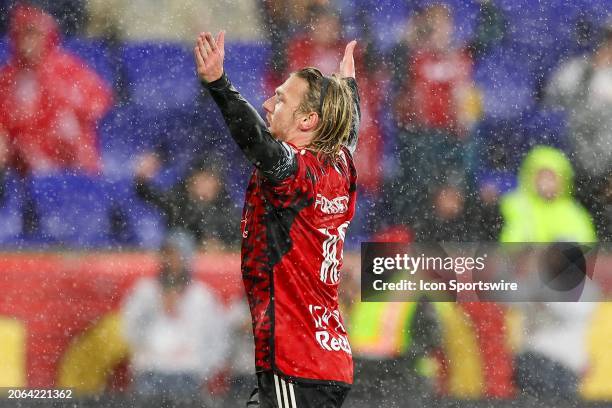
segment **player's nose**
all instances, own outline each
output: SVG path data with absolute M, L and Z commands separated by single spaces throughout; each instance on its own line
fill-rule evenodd
M 274 97 L 269 97 L 263 104 L 263 108 L 266 112 L 270 113 L 274 112 L 273 111 L 274 102 L 273 101 Z

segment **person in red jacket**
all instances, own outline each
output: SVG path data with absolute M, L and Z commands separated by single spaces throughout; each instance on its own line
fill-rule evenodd
M 224 32 L 215 40 L 210 33 L 201 34 L 194 49 L 198 75 L 219 107 L 233 138 L 255 168 L 248 184 L 242 218 L 242 274 L 251 312 L 255 344 L 255 364 L 259 386 L 246 406 L 285 408 L 305 407 L 334 408 L 342 406 L 353 381 L 353 361 L 347 333 L 338 308 L 338 292 L 345 234 L 355 211 L 356 189 L 356 171 L 353 159 L 359 123 L 359 103 L 353 55 L 355 40 L 347 44 L 338 75 L 324 76 L 317 68 L 303 68 L 293 73 L 264 104 L 268 125 L 232 85 L 223 69 L 224 49 Z
M 67 168 L 72 168 L 95 173 L 100 167 L 100 157 L 96 144 L 95 124 L 111 106 L 112 96 L 109 86 L 93 71 L 85 66 L 81 60 L 63 50 L 59 43 L 60 39 L 57 23 L 52 16 L 33 6 L 19 5 L 13 9 L 10 22 L 9 36 L 12 53 L 9 62 L 0 69 L 0 135 L 7 138 L 11 155 L 11 164 L 23 174 L 34 172 L 45 172 Z
M 411 30 L 407 35 L 406 44 L 397 48 L 393 53 L 400 57 L 394 71 L 400 86 L 394 102 L 394 111 L 397 122 L 408 129 L 419 132 L 438 131 L 450 134 L 461 139 L 467 130 L 461 120 L 460 113 L 465 95 L 472 85 L 472 60 L 467 48 L 453 46 L 452 41 L 454 26 L 452 15 L 448 6 L 441 4 L 432 4 L 413 16 Z

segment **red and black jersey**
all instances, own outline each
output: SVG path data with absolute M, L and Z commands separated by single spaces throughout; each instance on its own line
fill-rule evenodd
M 359 100 L 355 80 L 349 80 L 355 102 L 355 119 L 349 145 L 345 146 L 335 160 L 323 162 L 315 152 L 275 140 L 257 113 L 238 93 L 224 76 L 207 87 L 220 108 L 232 135 L 247 156 L 256 166 L 248 185 L 242 219 L 242 274 L 251 312 L 254 332 L 257 371 L 273 371 L 287 377 L 317 381 L 351 384 L 353 380 L 352 356 L 347 334 L 338 307 L 338 290 L 345 234 L 355 211 L 357 177 L 352 155 L 356 143 L 359 118 Z

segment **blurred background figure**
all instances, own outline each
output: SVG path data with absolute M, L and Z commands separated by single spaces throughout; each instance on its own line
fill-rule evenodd
M 546 89 L 546 102 L 560 108 L 567 113 L 572 157 L 576 170 L 576 195 L 594 215 L 599 231 L 604 233 L 604 221 L 601 216 L 603 198 L 600 191 L 606 182 L 606 177 L 612 167 L 612 117 L 610 113 L 612 109 L 612 19 L 608 21 L 602 32 L 600 40 L 593 52 L 574 57 L 563 63 L 554 73 Z
M 418 390 L 427 390 L 432 393 L 434 387 L 423 367 L 428 359 L 437 353 L 441 345 L 441 335 L 434 307 L 429 302 L 395 302 L 388 298 L 378 302 L 365 302 L 353 301 L 350 307 L 349 321 L 352 329 L 351 338 L 351 346 L 354 354 L 356 378 L 352 392 L 348 399 L 350 407 L 397 406 L 407 399 L 418 402 L 422 394 Z M 397 382 L 402 386 L 395 389 Z
M 145 278 L 137 282 L 131 293 L 126 296 L 122 310 L 124 335 L 128 342 L 132 353 L 131 366 L 133 372 L 135 391 L 143 395 L 165 394 L 198 396 L 206 390 L 207 383 L 225 367 L 229 354 L 230 327 L 225 311 L 216 295 L 208 288 L 193 278 L 191 268 L 195 247 L 189 234 L 175 230 L 169 234 L 160 251 L 160 271 L 156 278 Z
M 53 16 L 58 22 L 60 30 L 63 35 L 72 37 L 83 33 L 85 24 L 87 19 L 86 0 L 0 0 L 0 7 L 6 10 L 18 4 L 28 4 L 43 9 Z M 9 17 L 8 13 L 0 13 L 0 35 L 5 34 L 8 29 L 9 21 Z
M 454 21 L 450 8 L 442 3 L 427 6 L 412 17 L 404 44 L 405 50 L 410 54 L 398 56 L 404 63 L 403 67 L 398 66 L 396 73 L 400 87 L 395 102 L 396 120 L 406 128 L 421 133 L 438 130 L 456 138 L 465 135 L 467 124 L 461 122 L 460 117 L 466 94 L 472 84 L 472 60 L 466 49 L 453 44 Z
M 154 153 L 147 153 L 140 157 L 135 172 L 134 188 L 141 199 L 157 207 L 165 217 L 168 229 L 182 228 L 193 236 L 199 245 L 203 245 L 208 249 L 228 249 L 236 246 L 238 242 L 237 214 L 226 190 L 220 170 L 219 163 L 211 156 L 196 160 L 181 181 L 166 192 L 155 185 L 154 179 L 160 170 L 161 165 L 160 161 Z
M 112 99 L 110 90 L 98 74 L 84 66 L 81 60 L 66 52 L 61 46 L 58 25 L 49 14 L 33 6 L 19 5 L 12 10 L 9 32 L 11 59 L 0 69 L 0 94 L 4 96 L 0 101 L 0 134 L 8 140 L 11 157 L 10 163 L 23 174 L 30 172 L 47 172 L 69 168 L 90 172 L 97 172 L 101 166 L 95 129 L 96 123 L 110 107 Z
M 561 152 L 551 147 L 539 146 L 529 152 L 521 166 L 517 190 L 502 197 L 501 210 L 504 222 L 500 237 L 501 242 L 596 242 L 595 228 L 587 211 L 573 196 L 574 182 L 574 173 L 568 158 Z M 597 303 L 583 302 L 519 303 L 512 308 L 521 311 L 524 320 L 520 336 L 523 340 L 516 358 L 516 379 L 518 390 L 539 397 L 550 398 L 557 395 L 572 398 L 577 396 L 580 379 L 588 364 L 586 337 L 591 317 Z M 538 280 L 538 268 L 532 267 L 524 279 Z M 589 294 L 589 298 L 594 299 L 594 294 Z
M 568 158 L 560 151 L 551 147 L 537 146 L 526 156 L 519 172 L 517 189 L 501 198 L 501 212 L 504 222 L 500 237 L 501 242 L 556 242 L 560 241 L 577 242 L 596 242 L 597 238 L 591 217 L 586 210 L 573 196 L 574 184 L 574 173 Z
M 466 242 L 470 241 L 469 234 L 473 233 L 474 229 L 467 229 L 468 222 L 466 209 L 468 197 L 466 197 L 465 187 L 465 180 L 460 174 L 456 174 L 447 175 L 444 182 L 429 185 L 431 201 L 423 206 L 428 210 L 415 220 L 412 224 L 415 235 L 415 242 Z
M 469 131 L 481 114 L 480 97 L 473 81 L 473 62 L 470 50 L 466 45 L 456 44 L 454 40 L 455 23 L 450 7 L 443 3 L 434 3 L 417 10 L 407 22 L 404 36 L 400 42 L 391 52 L 393 97 L 390 104 L 397 129 L 395 149 L 398 165 L 392 176 L 388 190 L 394 192 L 390 202 L 394 207 L 393 213 L 398 223 L 414 223 L 424 219 L 430 211 L 436 192 L 434 186 L 444 183 L 445 173 L 463 171 L 465 143 Z M 488 20 L 483 24 L 493 24 L 495 20 Z
M 241 298 L 232 302 L 228 307 L 229 311 L 228 318 L 232 323 L 232 328 L 230 352 L 230 361 L 228 366 L 227 391 L 224 408 L 235 408 L 237 401 L 243 401 L 248 398 L 250 394 L 257 385 L 257 381 L 252 374 L 253 363 L 255 358 L 253 345 L 253 334 L 250 310 L 245 299 Z

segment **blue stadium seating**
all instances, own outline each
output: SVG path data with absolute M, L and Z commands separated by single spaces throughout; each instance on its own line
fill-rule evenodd
M 172 110 L 185 111 L 189 112 L 194 110 L 196 99 L 200 91 L 196 77 L 192 51 L 185 46 L 178 44 L 148 43 L 126 44 L 122 53 L 131 99 L 144 113 L 154 117 Z
M 368 241 L 377 228 L 376 223 L 380 221 L 376 215 L 382 210 L 388 210 L 383 208 L 378 208 L 381 204 L 377 197 L 374 197 L 366 193 L 362 193 L 358 191 L 358 199 L 356 205 L 356 212 L 354 217 L 349 226 L 349 232 L 346 236 L 345 245 L 345 249 L 354 251 L 360 250 L 361 242 Z
M 7 172 L 5 180 L 4 191 L 4 196 L 0 202 L 0 245 L 9 245 L 16 242 L 22 233 L 23 219 L 22 215 L 23 195 L 22 183 L 15 174 L 11 172 Z
M 484 116 L 504 119 L 516 117 L 535 105 L 535 84 L 529 70 L 517 55 L 512 48 L 502 47 L 493 51 L 477 62 L 474 75 L 475 80 L 483 94 Z
M 10 52 L 9 48 L 8 39 L 7 37 L 0 37 L 0 64 L 4 64 L 8 60 Z
M 537 109 L 525 115 L 522 119 L 522 127 L 524 134 L 524 139 L 526 144 L 531 147 L 537 145 L 549 145 L 567 151 L 568 147 L 566 121 L 566 117 L 563 111 L 547 109 Z
M 134 247 L 148 249 L 154 249 L 158 248 L 162 241 L 165 231 L 165 220 L 159 211 L 154 207 L 142 201 L 136 194 L 131 180 L 124 179 L 107 183 L 107 194 L 116 217 L 121 225 L 118 226 L 119 231 L 114 231 L 111 235 L 111 242 L 115 247 L 120 246 Z
M 226 45 L 225 70 L 236 87 L 241 93 L 254 107 L 260 111 L 263 103 L 270 95 L 266 96 L 263 81 L 269 54 L 269 49 L 266 45 L 257 43 L 232 43 Z
M 35 238 L 53 245 L 81 248 L 98 248 L 108 246 L 108 241 L 110 200 L 105 191 L 105 183 L 98 177 L 92 177 L 81 174 L 67 173 L 40 176 L 33 176 L 29 184 L 30 193 L 34 201 L 39 220 L 39 230 Z
M 117 61 L 114 60 L 111 50 L 109 50 L 104 41 L 91 39 L 77 38 L 69 38 L 62 43 L 66 49 L 74 54 L 84 60 L 89 67 L 94 70 L 111 86 L 115 83 L 115 79 L 117 74 Z
M 140 109 L 132 104 L 116 106 L 98 125 L 98 135 L 105 175 L 112 179 L 132 177 L 131 162 L 137 154 L 154 149 L 156 143 L 155 136 L 148 131 L 148 127 L 142 123 L 147 123 L 142 117 Z

